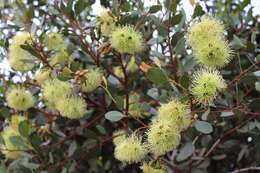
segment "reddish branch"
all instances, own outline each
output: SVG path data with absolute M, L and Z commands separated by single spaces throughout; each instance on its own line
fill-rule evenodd
M 120 63 L 121 67 L 123 71 L 124 76 L 124 80 L 123 84 L 125 93 L 125 104 L 124 113 L 126 117 L 124 120 L 125 128 L 128 129 L 128 118 L 129 114 L 128 116 L 129 112 L 129 98 L 128 83 L 127 65 L 126 63 L 124 66 L 124 63 L 123 58 L 124 58 L 123 54 L 118 56 Z M 127 55 L 124 56 L 127 57 Z
M 204 155 L 204 157 L 206 157 L 210 156 L 213 152 L 219 145 L 223 140 L 232 134 L 245 125 L 250 121 L 260 116 L 260 112 L 248 112 L 249 115 L 251 115 L 247 120 L 242 122 L 233 128 L 224 133 L 223 135 L 218 138 L 210 148 Z M 201 164 L 203 160 L 202 160 L 198 162 L 197 165 L 200 165 Z
M 45 65 L 52 70 L 55 69 L 49 64 L 48 59 L 48 55 L 44 52 L 43 47 L 42 45 L 35 43 L 34 44 L 32 47 L 32 48 L 35 54 L 36 52 L 37 56 L 43 63 Z
M 83 49 L 88 55 L 92 56 L 91 57 L 95 62 L 97 66 L 100 66 L 99 56 L 92 50 L 90 46 L 86 41 L 85 39 L 86 35 L 84 28 L 81 25 L 74 17 L 64 11 L 63 10 L 59 5 L 58 2 L 55 2 L 55 7 L 62 16 L 66 17 L 69 21 L 69 23 L 68 23 L 75 31 L 78 30 L 80 31 L 80 35 L 76 35 L 79 37 L 82 47 L 83 45 Z
M 111 142 L 114 137 L 118 137 L 116 136 L 110 136 L 108 137 L 103 138 L 105 139 L 100 139 L 99 143 L 96 144 L 89 148 L 85 150 L 83 155 L 81 156 L 77 162 L 78 165 L 84 158 L 86 158 L 89 153 L 93 150 L 99 147 L 101 147 L 105 144 L 109 142 Z
M 231 87 L 237 82 L 246 74 L 251 71 L 255 66 L 256 68 L 256 65 L 260 64 L 260 60 L 259 62 L 257 62 L 254 64 L 250 66 L 246 69 L 244 70 L 237 76 L 228 84 L 228 87 Z
M 177 57 L 173 54 L 172 48 L 170 35 L 171 31 L 171 23 L 170 25 L 171 19 L 171 14 L 172 16 L 171 10 L 167 9 L 166 13 L 168 13 L 168 22 L 167 27 L 168 33 L 167 38 L 167 42 L 170 55 L 170 59 L 173 69 L 173 73 L 174 81 L 178 81 L 177 69 L 178 67 Z

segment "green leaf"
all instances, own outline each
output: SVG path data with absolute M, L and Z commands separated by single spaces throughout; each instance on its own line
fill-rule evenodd
M 122 4 L 121 7 L 121 11 L 123 12 L 127 12 L 131 10 L 131 5 L 127 2 L 126 2 Z
M 27 121 L 23 121 L 19 123 L 19 131 L 22 136 L 27 137 L 29 136 L 30 131 L 30 127 Z
M 2 40 L 0 40 L 0 47 L 4 47 L 5 46 L 5 42 L 2 38 Z
M 170 21 L 172 27 L 173 26 L 177 24 L 180 23 L 180 22 L 182 18 L 182 14 L 177 14 L 179 15 L 174 15 L 176 16 L 172 17 Z
M 239 7 L 241 11 L 248 5 L 251 3 L 251 0 L 244 0 L 242 3 L 241 2 Z
M 187 74 L 183 75 L 180 79 L 180 83 L 184 88 L 188 88 L 190 84 L 190 82 L 189 78 Z
M 259 81 L 255 83 L 255 87 L 256 91 L 260 92 L 260 82 Z
M 234 48 L 237 49 L 238 49 L 246 47 L 243 40 L 242 40 L 238 37 L 235 35 L 233 35 L 233 39 L 231 43 Z
M 260 105 L 259 107 L 260 103 L 260 99 L 259 98 L 257 99 L 251 100 L 253 101 L 249 104 L 249 108 L 253 111 L 260 111 Z
M 0 165 L 0 173 L 6 173 L 6 169 L 5 165 Z
M 177 5 L 179 4 L 181 0 L 165 0 L 164 3 L 165 7 L 170 10 L 174 13 L 176 12 Z
M 31 145 L 33 146 L 35 150 L 37 150 L 40 155 L 42 153 L 41 150 L 40 146 L 42 141 L 41 142 L 41 137 L 35 133 L 34 132 L 31 136 L 30 134 L 30 139 L 29 137 Z
M 197 120 L 195 124 L 195 127 L 198 131 L 202 133 L 207 134 L 211 133 L 213 130 L 213 128 L 211 124 L 205 121 L 203 121 Z
M 186 52 L 185 43 L 186 42 L 183 36 L 178 42 L 178 43 L 175 48 L 176 53 L 179 54 L 184 54 Z
M 73 2 L 75 1 L 68 1 L 67 6 L 65 8 L 66 13 L 72 17 L 73 15 L 73 9 L 72 11 L 73 7 Z
M 196 6 L 192 17 L 194 18 L 200 16 L 202 16 L 204 13 L 205 15 L 205 13 L 202 7 L 198 4 Z
M 106 129 L 101 125 L 97 125 L 96 127 L 99 132 L 104 135 L 106 134 Z
M 220 116 L 221 117 L 229 117 L 234 115 L 234 113 L 232 112 L 222 112 Z
M 97 140 L 93 139 L 89 139 L 84 142 L 84 147 L 89 148 L 93 147 L 97 142 Z
M 260 62 L 260 55 L 259 53 L 256 57 L 256 62 Z
M 201 115 L 201 119 L 205 121 L 206 121 L 210 112 L 210 107 L 208 110 Z
M 9 109 L 5 107 L 4 107 L 0 109 L 0 116 L 4 118 L 8 118 L 10 115 Z
M 158 86 L 160 86 L 167 83 L 168 82 L 168 78 L 164 71 L 161 71 L 163 70 L 157 67 L 153 67 L 149 69 L 147 73 L 147 78 L 157 85 Z
M 172 36 L 171 41 L 171 46 L 174 48 L 177 44 L 180 39 L 184 37 L 184 32 L 177 32 Z
M 194 145 L 190 142 L 188 143 L 187 143 L 181 148 L 179 153 L 176 158 L 177 161 L 179 162 L 185 160 L 192 155 L 195 150 L 195 149 Z
M 34 13 L 35 11 L 33 5 L 30 5 L 29 9 L 27 11 L 27 18 L 28 16 L 30 20 L 31 19 L 34 17 Z
M 110 111 L 106 113 L 105 116 L 106 119 L 112 121 L 112 122 L 116 122 L 122 119 L 124 116 L 121 112 L 117 111 Z
M 75 14 L 78 15 L 87 7 L 88 3 L 84 0 L 78 0 L 76 4 L 75 5 Z
M 256 121 L 252 122 L 249 122 L 239 129 L 237 130 L 242 133 L 247 133 L 251 131 L 256 128 Z
M 15 145 L 16 147 L 20 148 L 26 146 L 26 143 L 25 145 L 24 141 L 21 136 L 12 136 L 8 139 L 10 139 L 11 143 Z
M 160 5 L 154 5 L 150 7 L 149 12 L 150 13 L 155 13 L 161 10 L 162 8 L 162 6 Z
M 259 131 L 260 129 L 260 122 L 256 120 L 255 121 L 255 125 L 257 129 L 258 128 Z
M 69 157 L 72 156 L 75 151 L 76 151 L 77 147 L 77 144 L 74 140 L 70 145 L 68 151 L 68 155 Z

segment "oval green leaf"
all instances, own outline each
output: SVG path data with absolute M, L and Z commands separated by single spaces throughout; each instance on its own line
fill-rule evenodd
M 202 133 L 207 134 L 211 133 L 213 130 L 213 128 L 211 124 L 205 121 L 203 121 L 197 120 L 195 124 L 195 127 L 198 131 Z
M 116 122 L 122 119 L 124 116 L 121 112 L 117 111 L 110 111 L 106 113 L 105 116 L 106 119 L 112 121 L 112 122 Z

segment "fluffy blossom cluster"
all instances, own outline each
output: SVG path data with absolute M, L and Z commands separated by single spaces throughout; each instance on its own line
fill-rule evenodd
M 47 100 L 50 109 L 57 109 L 60 113 L 63 116 L 71 119 L 80 118 L 85 114 L 87 105 L 79 96 L 74 96 L 72 90 L 72 85 L 68 82 L 61 81 L 57 79 L 50 79 L 46 81 L 45 81 L 42 88 L 43 92 L 43 98 Z
M 163 155 L 167 152 L 178 146 L 180 139 L 180 133 L 181 131 L 189 126 L 191 122 L 190 111 L 187 105 L 176 99 L 172 99 L 171 101 L 165 104 L 162 104 L 158 111 L 158 117 L 153 121 L 147 134 L 148 145 L 150 150 L 154 155 L 158 156 Z
M 150 126 L 150 128 L 147 133 L 147 142 L 145 142 L 145 147 L 142 143 L 140 138 L 137 138 L 134 134 L 130 137 L 126 137 L 126 132 L 123 130 L 117 131 L 113 134 L 114 138 L 114 143 L 116 147 L 115 150 L 115 156 L 118 160 L 128 162 L 137 162 L 142 160 L 149 151 L 156 156 L 160 156 L 170 151 L 179 145 L 180 137 L 180 132 L 189 125 L 191 121 L 190 112 L 187 105 L 175 99 L 166 104 L 163 104 L 160 108 L 158 117 L 154 120 Z M 134 151 L 131 151 L 135 148 L 139 148 Z M 143 168 L 148 169 L 148 166 Z
M 32 94 L 23 87 L 19 86 L 15 86 L 8 89 L 8 90 L 6 94 L 6 98 L 8 106 L 9 106 L 14 109 L 20 111 L 26 111 L 28 108 L 33 107 L 35 101 Z
M 23 72 L 26 72 L 30 70 L 34 67 L 35 63 L 35 57 L 32 55 L 27 51 L 22 48 L 21 47 L 21 46 L 27 44 L 25 43 L 31 44 L 32 42 L 33 36 L 32 36 L 28 33 L 24 32 L 18 34 L 13 37 L 13 41 L 10 46 L 9 49 L 9 58 L 8 60 L 11 67 L 15 70 Z
M 82 84 L 82 91 L 85 92 L 91 92 L 101 85 L 103 75 L 101 71 L 98 69 L 90 69 L 84 76 L 85 79 Z
M 119 52 L 122 53 L 127 53 L 132 54 L 140 52 L 143 48 L 143 39 L 141 33 L 137 32 L 132 26 L 125 26 L 121 27 L 117 27 L 111 34 L 111 46 Z
M 176 99 L 172 99 L 171 101 L 166 104 L 164 104 L 159 108 L 158 113 L 158 118 L 160 119 L 164 119 L 166 120 L 175 122 L 178 126 L 180 130 L 182 130 L 186 128 L 190 125 L 191 122 L 190 111 L 188 108 L 188 105 L 187 105 Z
M 48 33 L 45 39 L 45 43 L 46 43 L 48 49 L 51 50 L 57 50 L 64 49 L 67 45 L 63 36 L 61 33 L 53 32 L 49 32 L 51 33 Z
M 101 34 L 105 36 L 109 36 L 114 29 L 115 29 L 116 25 L 115 26 L 116 19 L 110 11 L 106 10 L 105 10 L 103 11 L 102 11 L 100 15 L 97 19 L 98 23 L 97 21 L 97 24 L 99 28 L 100 26 Z
M 51 78 L 51 70 L 47 69 L 41 69 L 37 71 L 36 72 L 34 78 L 39 85 L 41 85 L 47 80 Z
M 49 103 L 51 105 L 55 106 L 56 103 L 60 100 L 72 94 L 72 86 L 69 82 L 61 81 L 57 79 L 50 79 L 46 81 L 45 81 L 42 87 L 43 96 Z
M 188 37 L 189 42 L 193 50 L 193 53 L 195 58 L 197 62 L 206 66 L 213 67 L 222 67 L 227 64 L 230 60 L 231 55 L 231 51 L 227 42 L 225 41 L 224 36 L 224 29 L 223 24 L 222 24 L 217 20 L 213 18 L 205 17 L 203 17 L 199 23 L 195 23 L 190 29 Z
M 75 96 L 71 96 L 73 97 L 69 97 L 59 100 L 56 107 L 59 112 L 60 112 L 62 116 L 72 119 L 81 118 L 85 114 L 86 110 L 86 104 L 82 98 Z
M 141 139 L 135 135 L 133 133 L 131 136 L 127 137 L 116 145 L 114 154 L 117 159 L 123 162 L 132 163 L 138 162 L 142 160 L 143 160 L 147 153 L 147 149 L 146 148 L 142 143 Z
M 199 23 L 195 23 L 190 29 L 188 36 L 189 42 L 193 50 L 194 58 L 201 64 L 205 66 L 201 69 L 195 73 L 193 78 L 191 91 L 197 102 L 204 104 L 209 104 L 213 102 L 216 97 L 218 92 L 223 90 L 227 86 L 224 80 L 218 71 L 212 68 L 218 68 L 222 67 L 228 63 L 231 59 L 231 54 L 232 52 L 228 44 L 225 40 L 224 35 L 224 28 L 222 23 L 216 19 L 207 17 L 203 17 Z
M 215 98 L 216 98 L 218 91 L 221 91 L 226 88 L 226 84 L 224 80 L 220 74 L 218 70 L 207 68 L 205 68 L 195 72 L 192 85 L 192 93 L 197 101 L 204 104 L 211 103 L 212 103 Z
M 152 123 L 148 132 L 147 133 L 147 139 L 150 151 L 156 156 L 160 156 L 165 154 L 165 153 L 170 151 L 174 148 L 178 146 L 180 139 L 180 129 L 179 129 L 177 124 L 172 121 L 164 120 L 166 119 L 162 120 L 158 119 L 159 120 L 156 120 Z
M 1 152 L 9 159 L 16 159 L 22 155 L 23 151 L 29 150 L 31 148 L 30 145 L 25 137 L 21 136 L 19 132 L 19 125 L 21 122 L 26 120 L 23 116 L 17 115 L 13 115 L 12 118 L 11 124 L 2 131 L 1 134 L 4 144 L 1 144 Z M 13 141 L 17 138 L 19 138 L 20 142 L 20 145 L 18 145 Z M 22 146 L 21 144 L 22 142 Z

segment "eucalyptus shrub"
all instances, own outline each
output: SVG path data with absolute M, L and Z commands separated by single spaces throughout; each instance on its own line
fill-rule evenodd
M 0 37 L 1 55 L 0 98 L 1 142 L 0 140 L 1 162 L 0 172 L 17 173 L 75 173 L 81 172 L 114 173 L 122 172 L 137 173 L 171 173 L 240 172 L 260 170 L 259 122 L 260 110 L 260 93 L 259 16 L 253 14 L 253 4 L 248 0 L 226 0 L 198 2 L 191 0 L 190 4 L 194 7 L 194 12 L 190 20 L 182 8 L 180 0 L 165 0 L 152 4 L 146 1 L 128 0 L 101 1 L 102 8 L 95 5 L 99 2 L 80 0 L 24 0 L 8 1 L 4 0 L 1 4 Z M 95 10 L 102 10 L 98 15 Z

